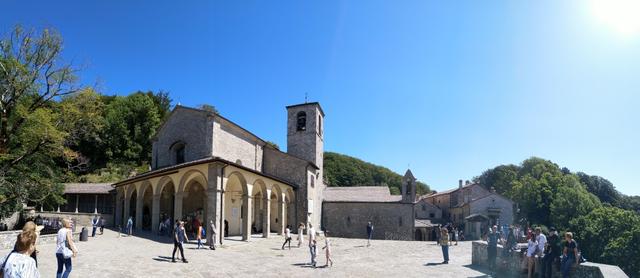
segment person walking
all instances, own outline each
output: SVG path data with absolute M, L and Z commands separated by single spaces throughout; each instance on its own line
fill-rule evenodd
M 574 263 L 577 265 L 579 262 L 578 249 L 577 242 L 573 238 L 573 232 L 565 232 L 565 241 L 563 251 L 563 257 L 561 265 L 562 277 L 565 278 L 569 277 L 569 273 Z
M 487 242 L 488 246 L 487 250 L 488 256 L 488 261 L 489 267 L 491 271 L 495 271 L 497 252 L 497 244 L 501 237 L 499 232 L 497 230 L 497 225 L 492 225 L 491 230 L 487 236 Z
M 308 225 L 308 230 L 309 246 L 311 258 L 311 265 L 316 268 L 316 240 L 315 229 L 314 229 L 312 224 L 310 222 Z
M 127 233 L 130 237 L 132 234 L 133 224 L 133 220 L 131 216 L 128 219 L 126 229 L 127 227 Z
M 552 278 L 552 269 L 554 261 L 560 256 L 560 246 L 559 244 L 560 240 L 557 232 L 555 228 L 551 226 L 549 236 L 547 240 L 547 243 L 544 250 L 544 255 L 542 261 L 542 268 L 541 270 L 543 278 Z
M 457 247 L 458 243 L 458 231 L 456 227 L 454 227 L 453 230 L 453 236 L 452 240 L 455 241 L 455 244 Z
M 322 248 L 325 250 L 326 258 L 326 262 L 325 267 L 328 266 L 332 267 L 333 263 L 333 262 L 331 259 L 331 255 L 329 238 L 328 231 L 325 230 L 324 232 L 325 240 L 325 246 Z
M 194 227 L 196 232 L 197 246 L 196 250 L 197 249 L 201 249 L 202 246 L 203 248 L 202 242 L 202 238 L 204 231 L 204 230 L 199 220 L 196 218 L 193 223 L 194 223 Z
M 180 253 L 183 263 L 188 263 L 184 255 L 184 250 L 183 245 L 185 241 L 188 241 L 188 238 L 186 232 L 184 228 L 184 222 L 180 221 L 181 220 L 176 220 L 176 227 L 174 231 L 174 247 L 172 255 L 172 262 L 176 263 L 175 256 L 176 252 L 179 248 Z
M 215 224 L 213 220 L 210 220 L 210 225 L 209 225 L 211 230 L 210 235 L 211 235 L 211 239 L 209 243 L 211 251 L 212 250 L 216 250 L 215 246 L 216 240 L 217 230 Z
M 300 223 L 298 227 L 298 248 L 300 248 L 303 240 L 303 234 L 305 227 L 306 226 L 302 223 Z
M 4 257 L 0 263 L 3 274 L 3 277 L 28 277 L 39 278 L 40 274 L 37 268 L 35 260 L 30 255 L 35 252 L 35 247 L 37 236 L 36 232 L 30 230 L 21 232 L 18 236 L 15 245 L 15 250 L 14 250 Z
M 443 227 L 440 231 L 440 235 L 438 243 L 441 245 L 443 256 L 443 260 L 442 264 L 448 264 L 449 260 L 449 234 L 447 229 Z
M 104 228 L 106 224 L 106 222 L 105 218 L 100 217 L 100 235 L 103 235 L 104 233 Z
M 92 237 L 95 237 L 96 233 L 99 223 L 99 216 L 95 215 L 91 222 L 92 224 Z
M 282 250 L 284 250 L 287 243 L 289 244 L 289 251 L 291 248 L 291 232 L 290 225 L 287 225 L 286 229 L 285 230 L 285 240 L 282 246 Z
M 73 240 L 71 229 L 72 225 L 70 219 L 62 218 L 62 227 L 58 231 L 56 239 L 56 249 L 57 267 L 56 278 L 67 278 L 72 270 L 72 258 L 77 256 L 78 251 Z M 64 268 L 64 274 L 63 271 L 63 266 Z
M 367 242 L 367 246 L 368 248 L 371 244 L 370 243 L 372 236 L 374 228 L 371 222 L 369 221 L 367 225 L 367 236 L 368 240 Z

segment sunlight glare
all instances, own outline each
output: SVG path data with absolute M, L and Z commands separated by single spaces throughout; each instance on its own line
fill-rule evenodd
M 599 22 L 605 25 L 624 36 L 630 37 L 635 35 L 640 34 L 640 0 L 592 0 L 591 10 Z

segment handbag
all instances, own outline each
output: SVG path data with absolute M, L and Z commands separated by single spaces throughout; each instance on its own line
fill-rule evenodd
M 65 245 L 62 251 L 63 257 L 66 259 L 72 258 L 73 256 L 73 251 L 68 247 L 69 245 L 68 241 L 65 238 Z

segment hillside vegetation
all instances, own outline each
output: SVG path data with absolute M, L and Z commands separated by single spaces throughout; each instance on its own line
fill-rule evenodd
M 390 170 L 390 169 L 360 160 L 360 159 L 345 155 L 332 152 L 325 152 L 324 157 L 324 174 L 325 182 L 330 186 L 389 186 L 392 195 L 399 195 L 401 191 L 402 179 L 403 176 Z M 416 195 L 422 195 L 431 192 L 429 186 L 422 182 L 417 182 Z

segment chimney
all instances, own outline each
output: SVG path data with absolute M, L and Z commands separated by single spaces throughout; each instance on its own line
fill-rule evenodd
M 463 181 L 461 178 L 459 181 L 459 188 L 462 188 L 463 186 Z

